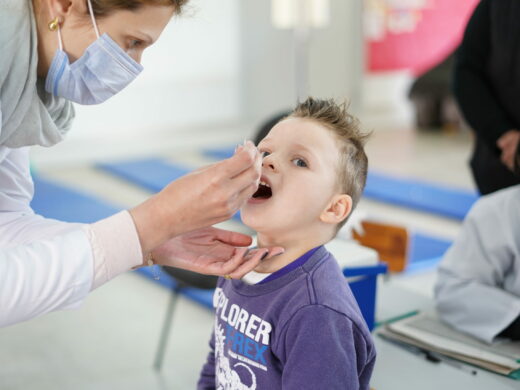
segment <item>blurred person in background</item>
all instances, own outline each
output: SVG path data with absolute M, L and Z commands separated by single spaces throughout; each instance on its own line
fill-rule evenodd
M 476 8 L 466 28 L 463 40 L 456 55 L 454 78 L 454 94 L 465 118 L 476 134 L 474 149 L 470 164 L 475 181 L 481 194 L 485 195 L 500 189 L 520 183 L 520 178 L 513 174 L 515 153 L 520 139 L 520 36 L 520 2 L 513 0 L 482 0 Z
M 520 184 L 480 198 L 472 208 L 465 219 L 458 237 L 446 253 L 439 266 L 435 291 L 437 309 L 442 319 L 459 330 L 487 342 L 492 342 L 498 337 L 520 340 L 520 234 Z

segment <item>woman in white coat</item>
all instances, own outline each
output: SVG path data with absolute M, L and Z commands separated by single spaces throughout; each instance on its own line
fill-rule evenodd
M 261 159 L 252 142 L 240 147 L 232 158 L 197 171 L 171 183 L 159 193 L 134 208 L 89 225 L 65 223 L 35 215 L 29 204 L 33 195 L 33 185 L 29 170 L 28 145 L 51 146 L 62 140 L 71 126 L 74 113 L 72 102 L 83 104 L 98 104 L 117 93 L 132 81 L 142 69 L 140 61 L 143 50 L 155 42 L 172 16 L 180 11 L 187 0 L 3 0 L 0 6 L 0 326 L 10 325 L 54 310 L 78 307 L 89 292 L 123 272 L 150 263 L 179 267 L 197 272 L 239 278 L 257 265 L 261 258 L 279 253 L 282 248 L 262 249 L 246 253 L 252 238 L 241 234 L 215 229 L 210 226 L 227 219 L 256 191 L 260 175 Z
M 466 217 L 459 235 L 442 260 L 438 272 L 438 278 L 435 288 L 435 294 L 438 311 L 443 319 L 456 328 L 486 342 L 492 342 L 497 336 L 520 340 L 520 184 L 480 198 Z

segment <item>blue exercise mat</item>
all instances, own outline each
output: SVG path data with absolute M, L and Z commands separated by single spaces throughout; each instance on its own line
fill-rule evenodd
M 479 196 L 476 192 L 459 189 L 454 189 L 418 180 L 393 177 L 379 173 L 370 172 L 367 177 L 367 181 L 363 196 L 380 201 L 389 203 L 460 220 L 463 220 L 468 212 Z
M 420 233 L 416 232 L 412 234 L 409 249 L 408 261 L 405 272 L 408 273 L 431 268 L 435 266 L 442 258 L 447 249 L 451 246 L 452 242 L 445 239 L 433 237 Z
M 207 157 L 217 160 L 221 160 L 229 158 L 234 155 L 234 147 L 226 147 L 222 148 L 216 148 L 206 149 L 201 153 Z
M 114 175 L 153 192 L 158 192 L 164 188 L 167 184 L 176 179 L 189 173 L 192 169 L 177 164 L 173 164 L 165 160 L 157 158 L 144 159 L 121 161 L 110 163 L 101 163 L 96 165 L 97 168 L 110 173 Z
M 120 211 L 121 209 L 95 197 L 69 188 L 55 182 L 47 180 L 41 177 L 33 175 L 33 179 L 35 188 L 35 195 L 30 205 L 36 213 L 46 217 L 68 222 L 91 223 L 107 217 Z
M 363 196 L 372 199 L 452 218 L 463 220 L 470 208 L 479 196 L 477 192 L 460 189 L 455 189 L 419 180 L 393 177 L 388 175 L 371 171 L 368 175 L 366 185 Z M 202 152 L 205 156 L 219 160 L 227 158 L 233 155 L 234 149 L 229 147 L 223 148 L 207 149 Z
M 119 212 L 121 208 L 112 205 L 94 196 L 80 192 L 57 183 L 48 180 L 38 176 L 33 175 L 33 179 L 35 186 L 35 194 L 31 206 L 35 212 L 45 217 L 56 219 L 68 222 L 91 223 Z M 180 293 L 196 302 L 208 307 L 212 308 L 212 291 L 193 288 L 183 288 Z M 161 273 L 159 283 L 167 287 L 173 288 L 176 282 L 171 276 L 165 273 Z M 148 266 L 134 271 L 155 281 Z
M 441 256 L 445 253 L 447 249 L 451 246 L 452 242 L 448 240 L 429 236 L 424 234 L 415 232 L 413 233 L 409 250 L 409 262 L 412 263 L 430 259 Z

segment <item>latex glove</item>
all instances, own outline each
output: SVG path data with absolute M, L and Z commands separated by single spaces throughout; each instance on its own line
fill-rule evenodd
M 244 275 L 254 269 L 263 258 L 268 258 L 283 253 L 283 248 L 277 247 L 268 249 L 264 248 L 249 251 L 243 247 L 251 245 L 252 237 L 238 233 L 210 227 L 201 229 L 178 236 L 168 241 L 153 251 L 153 258 L 157 264 L 165 265 L 184 269 L 199 273 L 223 276 L 228 275 L 235 279 L 239 279 Z

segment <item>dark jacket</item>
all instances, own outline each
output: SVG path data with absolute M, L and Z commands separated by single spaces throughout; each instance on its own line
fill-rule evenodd
M 457 52 L 454 79 L 454 93 L 465 118 L 477 135 L 476 144 L 471 164 L 474 176 L 481 193 L 488 193 L 512 185 L 520 183 L 520 179 L 512 174 L 500 161 L 501 150 L 495 144 L 502 134 L 512 129 L 520 129 L 520 0 L 482 0 L 475 10 L 466 28 L 463 40 Z

